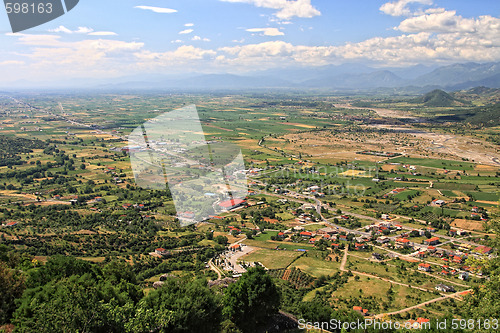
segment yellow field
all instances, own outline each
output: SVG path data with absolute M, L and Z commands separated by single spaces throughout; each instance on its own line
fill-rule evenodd
M 339 175 L 347 177 L 357 176 L 355 177 L 364 176 L 365 172 L 366 171 L 358 170 L 348 170 L 344 172 L 339 174 Z

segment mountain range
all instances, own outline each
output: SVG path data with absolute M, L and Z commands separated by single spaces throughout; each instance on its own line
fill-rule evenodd
M 1 88 L 7 90 L 18 88 L 33 88 L 40 86 L 47 88 L 73 88 L 131 90 L 202 90 L 206 91 L 217 90 L 249 90 L 272 89 L 320 90 L 337 91 L 397 90 L 412 93 L 424 93 L 437 89 L 448 91 L 468 89 L 479 86 L 483 86 L 491 88 L 500 88 L 500 62 L 480 63 L 469 62 L 449 65 L 439 67 L 419 65 L 401 68 L 388 68 L 380 69 L 357 64 L 330 65 L 318 67 L 298 68 L 279 68 L 242 74 L 208 74 L 190 73 L 185 75 L 167 76 L 158 74 L 150 75 L 137 75 L 105 80 L 70 80 L 58 83 L 58 87 L 52 83 L 40 83 L 20 82 Z

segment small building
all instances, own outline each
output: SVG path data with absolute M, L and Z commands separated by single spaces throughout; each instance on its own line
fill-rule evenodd
M 486 255 L 492 253 L 493 249 L 493 248 L 481 245 L 481 246 L 476 247 L 474 250 L 475 253 L 480 254 Z
M 325 234 L 332 235 L 337 233 L 339 232 L 335 229 L 331 227 L 328 227 L 320 229 L 316 232 L 319 234 Z
M 373 252 L 372 254 L 372 258 L 376 260 L 381 260 L 383 259 L 382 255 L 376 252 Z
M 460 272 L 458 276 L 459 279 L 462 280 L 468 280 L 469 276 L 469 273 L 467 272 Z
M 424 240 L 424 244 L 429 245 L 434 245 L 439 244 L 440 241 L 438 237 L 432 237 L 432 238 Z
M 242 251 L 241 245 L 239 244 L 234 244 L 230 246 L 229 249 L 234 252 L 238 251 Z
M 443 292 L 453 292 L 456 290 L 451 286 L 450 286 L 443 284 L 439 284 L 434 288 L 437 290 Z
M 368 310 L 366 309 L 364 309 L 360 306 L 353 306 L 353 310 L 358 312 L 362 314 L 364 316 L 368 316 Z
M 419 272 L 420 271 L 424 271 L 427 272 L 431 271 L 431 265 L 426 263 L 420 263 L 418 267 Z
M 308 238 L 308 239 L 312 237 L 313 236 L 311 232 L 305 231 L 301 231 L 299 235 L 303 238 Z
M 160 247 L 160 248 L 155 249 L 155 253 L 158 255 L 161 255 L 162 256 L 167 254 L 169 252 L 165 249 Z
M 355 248 L 356 250 L 360 250 L 365 249 L 365 244 L 357 243 L 355 243 Z
M 389 215 L 387 214 L 383 214 L 382 213 L 381 218 L 385 220 L 390 220 L 391 219 Z
M 409 247 L 410 245 L 410 241 L 408 239 L 404 238 L 400 238 L 396 239 L 396 245 L 397 245 L 405 247 Z

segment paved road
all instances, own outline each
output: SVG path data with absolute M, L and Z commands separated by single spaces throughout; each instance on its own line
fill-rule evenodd
M 211 258 L 208 263 L 209 266 L 212 270 L 216 272 L 218 276 L 218 280 L 222 279 L 222 274 L 221 272 L 213 262 L 213 258 Z

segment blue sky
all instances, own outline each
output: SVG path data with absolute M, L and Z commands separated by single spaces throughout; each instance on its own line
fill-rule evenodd
M 218 73 L 236 73 L 278 67 L 302 67 L 349 63 L 359 63 L 379 67 L 402 67 L 421 63 L 430 65 L 472 61 L 481 62 L 500 61 L 500 1 L 492 0 L 475 1 L 465 0 L 396 0 L 392 1 L 360 0 L 345 1 L 333 0 L 80 0 L 79 5 L 65 15 L 53 21 L 21 33 L 11 34 L 6 11 L 0 11 L 0 42 L 3 48 L 0 57 L 0 82 L 23 80 L 43 81 L 77 78 L 107 78 L 144 73 L 174 74 L 195 72 Z

